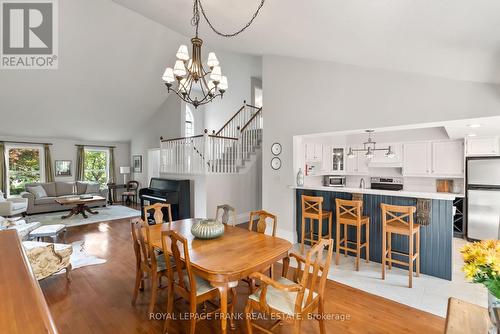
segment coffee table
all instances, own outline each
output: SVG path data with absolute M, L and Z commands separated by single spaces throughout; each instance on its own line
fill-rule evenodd
M 98 211 L 92 211 L 88 206 L 89 204 L 105 200 L 105 198 L 98 196 L 93 196 L 90 198 L 82 199 L 79 197 L 62 198 L 54 200 L 61 205 L 72 205 L 74 206 L 70 213 L 61 217 L 62 219 L 66 219 L 74 215 L 81 214 L 84 218 L 88 218 L 86 212 L 93 214 L 98 214 Z

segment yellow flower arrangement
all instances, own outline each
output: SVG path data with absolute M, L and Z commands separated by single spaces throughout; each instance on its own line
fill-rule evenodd
M 500 240 L 485 240 L 485 241 L 470 243 L 464 246 L 461 250 L 463 256 L 464 262 L 463 270 L 467 279 L 475 283 L 481 283 L 487 287 L 488 289 L 495 297 L 500 298 Z

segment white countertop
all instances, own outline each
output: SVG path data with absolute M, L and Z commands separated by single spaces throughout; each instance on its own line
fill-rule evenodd
M 395 196 L 401 197 L 420 198 L 430 199 L 445 200 L 453 200 L 458 197 L 464 197 L 464 194 L 447 193 L 429 192 L 407 191 L 401 191 L 383 190 L 360 188 L 338 187 L 314 186 L 289 186 L 294 189 L 315 190 L 324 191 L 338 192 L 357 193 L 378 195 Z

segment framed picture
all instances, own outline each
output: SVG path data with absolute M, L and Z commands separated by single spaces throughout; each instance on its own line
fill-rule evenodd
M 55 160 L 55 176 L 71 176 L 71 167 L 72 161 L 70 160 Z
M 142 155 L 133 155 L 132 158 L 132 164 L 133 168 L 132 168 L 134 173 L 142 173 Z

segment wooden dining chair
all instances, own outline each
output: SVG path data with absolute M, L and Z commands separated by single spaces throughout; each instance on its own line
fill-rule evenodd
M 264 210 L 259 210 L 250 212 L 248 231 L 254 231 L 254 224 L 256 220 L 257 222 L 255 229 L 255 232 L 265 234 L 269 223 L 273 224 L 272 225 L 271 235 L 275 238 L 276 233 L 277 219 L 276 215 L 270 213 Z M 255 289 L 255 280 L 248 278 L 244 278 L 243 281 L 249 284 L 249 290 L 251 294 Z M 263 272 L 269 271 L 269 277 L 273 278 L 273 266 L 271 266 L 262 271 Z
M 237 224 L 236 213 L 236 212 L 235 208 L 227 204 L 225 204 L 217 206 L 216 212 L 216 216 L 215 220 L 221 222 L 226 225 L 230 223 L 230 216 L 232 216 L 233 220 L 231 224 L 233 226 Z
M 171 254 L 173 261 L 166 261 L 167 265 L 168 285 L 167 308 L 167 316 L 164 323 L 163 333 L 167 333 L 170 317 L 173 311 L 174 299 L 177 294 L 189 302 L 190 308 L 190 320 L 189 333 L 194 334 L 197 321 L 202 320 L 201 317 L 196 317 L 198 305 L 220 297 L 219 290 L 211 286 L 209 282 L 202 278 L 194 274 L 190 260 L 188 243 L 186 239 L 181 236 L 173 230 L 162 231 L 162 242 L 164 254 Z M 234 287 L 231 291 L 231 303 L 228 305 L 230 314 L 234 313 L 234 306 L 236 299 L 236 293 Z M 209 315 L 220 312 L 220 307 L 215 310 L 205 314 Z M 233 327 L 232 320 L 230 320 L 231 327 Z
M 340 251 L 344 249 L 344 255 L 347 256 L 348 252 L 353 252 L 356 256 L 355 267 L 356 271 L 359 271 L 359 266 L 361 253 L 361 249 L 365 247 L 365 259 L 368 264 L 370 255 L 369 251 L 370 227 L 370 217 L 362 215 L 362 210 L 363 202 L 356 200 L 345 200 L 337 198 L 335 199 L 336 207 L 336 247 L 335 264 L 339 265 Z M 356 231 L 356 240 L 354 241 L 348 239 L 348 227 L 353 227 Z M 361 234 L 363 227 L 365 230 L 365 239 L 363 244 L 361 241 Z M 341 238 L 341 228 L 343 224 L 343 238 Z M 354 248 L 349 246 L 354 244 Z
M 172 222 L 171 204 L 161 203 L 154 203 L 156 204 L 149 205 L 144 207 L 143 211 L 146 222 L 149 222 L 149 215 L 150 211 L 154 211 L 153 217 L 154 217 L 155 224 L 160 224 L 165 222 L 164 218 L 165 214 L 165 210 L 168 220 L 167 222 Z
M 414 264 L 416 267 L 416 276 L 420 276 L 420 225 L 414 222 L 414 215 L 416 211 L 416 207 L 412 206 L 398 206 L 381 203 L 382 219 L 382 279 L 385 279 L 386 264 L 391 270 L 393 263 L 409 267 L 409 288 L 412 288 L 412 281 L 414 270 Z M 392 250 L 392 234 L 408 236 L 408 253 L 401 252 Z M 392 258 L 392 254 L 396 254 L 408 258 L 408 262 L 396 260 Z
M 134 204 L 137 203 L 137 197 L 138 193 L 139 183 L 138 181 L 128 181 L 126 185 L 126 189 L 122 194 L 122 203 L 125 203 L 126 205 L 130 205 L 131 200 L 130 199 L 132 196 L 132 200 Z
M 333 215 L 331 211 L 327 211 L 323 210 L 323 197 L 301 195 L 302 216 L 301 225 L 301 233 L 300 250 L 303 255 L 304 251 L 304 245 L 306 240 L 312 245 L 313 245 L 323 238 L 330 239 L 332 238 L 332 219 Z M 328 219 L 327 235 L 323 235 L 322 227 L 324 219 Z M 318 221 L 318 230 L 317 234 L 314 232 L 315 221 Z M 306 231 L 306 219 L 310 220 L 309 231 Z M 309 237 L 305 236 L 309 233 Z M 315 233 L 317 237 L 317 239 L 315 238 Z
M 321 334 L 326 334 L 325 325 L 323 318 L 324 308 L 324 291 L 333 251 L 333 239 L 322 239 L 309 250 L 305 258 L 292 252 L 289 256 L 295 258 L 298 264 L 292 280 L 285 278 L 288 265 L 284 264 L 283 277 L 278 280 L 274 280 L 258 272 L 250 274 L 251 278 L 259 279 L 262 285 L 260 289 L 249 296 L 245 309 L 247 333 L 252 334 L 254 327 L 266 333 L 270 333 L 282 320 L 293 319 L 294 325 L 293 334 L 301 334 L 301 323 L 303 319 L 307 319 L 309 314 L 317 309 L 319 314 L 318 318 Z M 251 321 L 251 315 L 254 310 L 272 315 L 278 319 L 269 330 Z M 323 260 L 323 251 L 327 247 L 326 256 Z
M 167 277 L 165 258 L 163 254 L 156 254 L 151 244 L 146 241 L 150 240 L 149 233 L 149 226 L 141 219 L 137 219 L 131 222 L 131 226 L 134 250 L 136 258 L 136 278 L 132 300 L 132 304 L 135 306 L 139 290 L 143 291 L 145 279 L 149 278 L 151 286 L 151 295 L 148 309 L 148 313 L 153 313 L 159 288 L 161 288 L 161 277 Z

